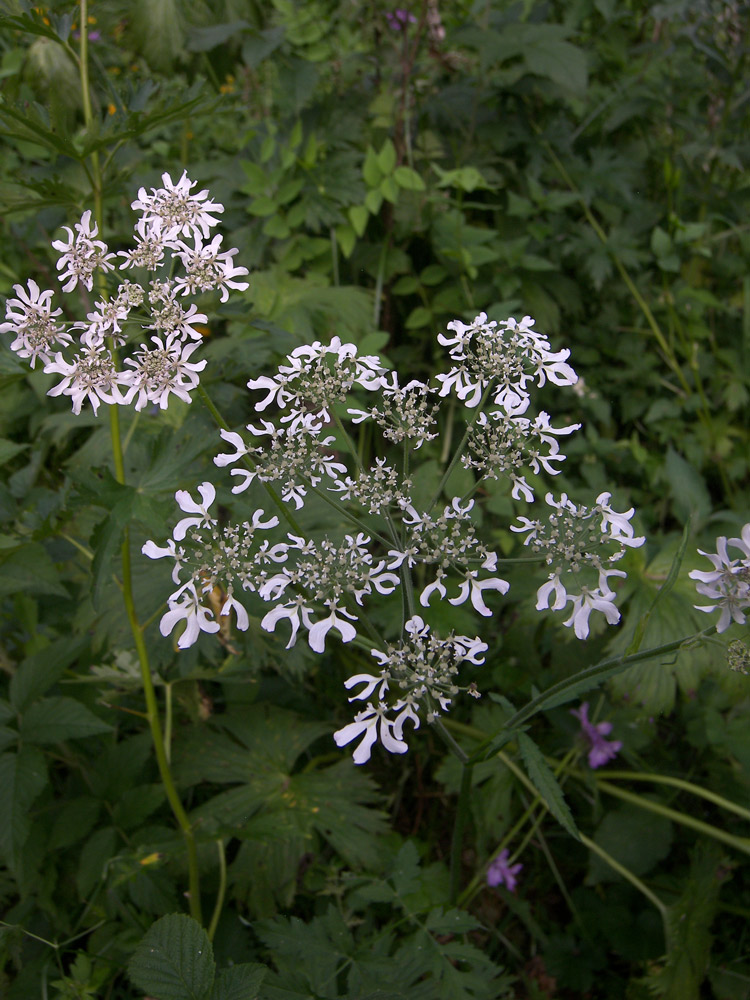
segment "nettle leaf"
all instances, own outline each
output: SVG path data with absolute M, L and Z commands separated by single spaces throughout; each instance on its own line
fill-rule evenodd
M 713 844 L 705 844 L 698 847 L 692 861 L 685 888 L 677 902 L 668 907 L 667 920 L 670 932 L 670 946 L 665 965 L 653 969 L 647 980 L 648 987 L 657 996 L 678 997 L 682 1000 L 700 1000 L 702 984 L 708 970 L 712 939 L 710 929 L 717 910 L 721 885 L 727 870 L 718 848 Z
M 540 796 L 552 814 L 569 834 L 578 840 L 579 834 L 574 819 L 564 798 L 562 790 L 556 778 L 546 762 L 542 753 L 529 736 L 524 733 L 518 733 L 518 743 L 524 765 L 528 775 Z
M 56 743 L 68 739 L 81 738 L 112 731 L 112 727 L 99 718 L 81 703 L 70 697 L 50 697 L 37 702 L 23 715 L 20 728 L 22 739 L 31 743 L 42 744 Z
M 156 921 L 139 944 L 128 966 L 128 975 L 133 984 L 157 1000 L 211 1000 L 215 977 L 215 968 L 212 945 L 204 929 L 195 920 L 185 915 L 173 914 Z
M 210 1000 L 254 1000 L 258 997 L 261 984 L 268 970 L 265 966 L 255 963 L 244 963 L 222 970 L 217 976 Z
M 0 755 L 0 800 L 2 804 L 0 811 L 0 850 L 10 868 L 15 868 L 18 854 L 27 839 L 31 825 L 30 808 L 47 783 L 47 773 L 45 761 L 40 751 L 33 747 L 22 747 L 17 754 L 7 753 Z

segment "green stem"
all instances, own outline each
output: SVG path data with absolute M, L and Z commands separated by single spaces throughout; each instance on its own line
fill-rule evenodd
M 216 841 L 219 860 L 219 885 L 218 894 L 209 926 L 207 932 L 210 941 L 213 941 L 216 930 L 223 906 L 226 891 L 227 875 L 226 857 L 224 847 L 223 840 L 219 839 Z
M 668 914 L 667 906 L 658 898 L 654 892 L 631 871 L 614 858 L 593 840 L 581 833 L 580 840 L 591 852 L 599 856 L 610 867 L 628 881 L 657 908 L 662 918 L 665 937 L 667 944 L 667 951 L 669 951 L 669 939 Z
M 750 811 L 735 803 L 709 790 L 682 779 L 660 774 L 610 770 L 606 770 L 606 780 L 646 781 L 671 786 L 705 799 L 710 802 L 745 819 L 750 820 Z
M 491 381 L 487 386 L 471 420 L 467 424 L 463 436 L 451 459 L 451 460 L 442 477 L 439 485 L 426 509 L 427 514 L 430 512 L 439 499 L 446 484 L 452 472 L 459 460 L 463 452 L 467 440 L 480 412 L 482 412 L 494 386 L 494 382 Z
M 626 656 L 616 656 L 603 661 L 555 684 L 532 699 L 505 723 L 504 730 L 516 728 L 534 716 L 549 703 L 562 704 L 567 697 L 574 698 L 576 688 L 584 684 L 583 690 L 587 690 L 597 685 L 589 683 L 595 680 L 602 680 L 623 671 L 633 664 L 643 660 L 677 651 L 685 644 L 712 635 L 715 631 L 715 625 L 710 627 L 694 635 Z M 491 749 L 488 756 L 493 755 Z
M 711 825 L 686 814 L 672 809 L 659 803 L 630 792 L 597 777 L 595 781 L 598 789 L 622 800 L 654 813 L 681 825 L 691 828 L 697 832 L 726 844 L 745 854 L 750 855 L 750 838 L 741 838 L 725 832 Z

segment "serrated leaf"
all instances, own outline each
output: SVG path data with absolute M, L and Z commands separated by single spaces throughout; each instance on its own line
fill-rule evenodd
M 172 914 L 157 920 L 142 939 L 128 965 L 128 976 L 136 986 L 157 1000 L 209 1000 L 214 985 L 215 969 L 212 945 L 204 929 L 194 920 L 186 915 Z
M 33 747 L 22 747 L 18 753 L 5 753 L 0 756 L 0 800 L 2 804 L 0 811 L 0 850 L 10 868 L 15 868 L 18 853 L 28 837 L 31 821 L 29 813 L 30 808 L 47 783 L 47 773 L 44 759 L 40 751 Z
M 265 966 L 255 963 L 244 963 L 222 970 L 218 975 L 211 996 L 211 1000 L 256 1000 L 259 994 L 260 986 L 268 970 Z
M 530 779 L 542 799 L 552 814 L 569 834 L 578 840 L 579 834 L 574 819 L 564 798 L 562 790 L 555 776 L 547 764 L 542 753 L 530 737 L 524 733 L 518 733 L 518 743 L 524 765 Z
M 49 697 L 37 702 L 23 715 L 20 730 L 22 739 L 30 743 L 43 744 L 57 743 L 67 739 L 82 738 L 111 731 L 112 727 L 100 719 L 81 703 L 70 697 Z

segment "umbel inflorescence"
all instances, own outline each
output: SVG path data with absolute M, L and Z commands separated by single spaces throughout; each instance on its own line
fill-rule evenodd
M 177 630 L 179 648 L 192 646 L 202 633 L 218 633 L 228 616 L 244 631 L 258 606 L 263 629 L 284 634 L 287 649 L 302 639 L 321 654 L 334 636 L 367 652 L 372 666 L 353 673 L 344 685 L 360 711 L 334 737 L 340 747 L 356 741 L 353 760 L 363 764 L 377 740 L 390 752 L 406 752 L 405 728 L 437 720 L 461 693 L 480 696 L 469 672 L 483 661 L 488 646 L 477 636 L 438 633 L 428 619 L 437 602 L 469 606 L 489 618 L 508 589 L 500 553 L 487 544 L 478 528 L 477 503 L 491 481 L 506 479 L 513 500 L 536 506 L 537 477 L 556 475 L 565 459 L 559 443 L 580 425 L 555 426 L 545 410 L 532 413 L 532 396 L 547 386 L 566 387 L 578 381 L 565 350 L 555 352 L 530 317 L 493 321 L 482 313 L 470 323 L 454 320 L 437 339 L 448 355 L 448 370 L 429 381 L 404 380 L 383 361 L 336 337 L 294 349 L 274 374 L 249 379 L 256 417 L 242 431 L 221 430 L 222 447 L 213 462 L 228 471 L 234 495 L 267 491 L 265 509 L 251 504 L 236 523 L 219 524 L 214 483 L 175 493 L 182 515 L 165 545 L 149 540 L 142 550 L 151 559 L 172 559 L 174 588 L 159 627 L 164 636 Z M 191 360 L 207 318 L 189 298 L 214 290 L 224 302 L 232 289 L 245 289 L 247 269 L 232 263 L 237 250 L 221 251 L 221 236 L 210 236 L 222 208 L 183 174 L 176 184 L 164 173 L 162 188 L 138 191 L 133 248 L 113 253 L 102 240 L 89 211 L 53 245 L 65 293 L 80 286 L 99 295 L 85 320 L 63 323 L 51 291 L 17 284 L 0 331 L 13 335 L 12 350 L 62 379 L 48 392 L 71 397 L 76 414 L 84 403 L 166 407 L 173 396 L 189 402 L 206 362 Z M 586 506 L 548 491 L 537 517 L 521 516 L 509 527 L 523 538 L 525 559 L 547 566 L 547 578 L 538 589 L 536 608 L 565 612 L 564 624 L 586 639 L 591 615 L 598 612 L 611 624 L 620 620 L 611 581 L 626 575 L 617 565 L 627 548 L 643 544 L 630 523 L 634 511 L 616 512 L 606 491 Z M 454 425 L 464 431 L 429 500 L 414 485 L 423 455 L 434 464 L 430 444 L 441 434 L 449 438 Z M 329 502 L 343 528 L 337 533 L 299 529 L 296 516 L 312 499 Z M 366 605 L 390 597 L 394 602 L 389 635 L 383 639 L 371 622 Z M 474 485 L 459 497 L 444 491 L 459 463 Z M 370 461 L 354 441 L 360 425 L 369 425 Z M 216 594 L 224 594 L 216 615 Z
M 72 228 L 64 227 L 68 239 L 53 240 L 63 292 L 71 293 L 79 286 L 100 296 L 84 320 L 62 323 L 62 309 L 52 307 L 53 290 L 41 290 L 34 280 L 14 287 L 17 297 L 9 299 L 0 332 L 14 334 L 11 348 L 34 367 L 39 360 L 47 373 L 63 376 L 48 394 L 69 396 L 76 415 L 87 400 L 96 412 L 101 403 L 135 406 L 138 411 L 150 403 L 166 409 L 171 394 L 189 403 L 206 361 L 190 360 L 202 340 L 199 326 L 208 319 L 188 297 L 218 290 L 222 302 L 227 300 L 230 289 L 247 289 L 247 282 L 236 280 L 249 272 L 232 264 L 236 249 L 221 251 L 222 235 L 208 239 L 224 206 L 211 201 L 206 190 L 192 194 L 194 185 L 185 172 L 176 185 L 165 172 L 162 188 L 140 189 L 132 207 L 142 213 L 134 226 L 134 249 L 110 252 L 88 210 Z
M 356 346 L 336 338 L 295 349 L 272 375 L 249 380 L 257 416 L 242 432 L 221 430 L 226 447 L 213 459 L 218 467 L 229 467 L 235 495 L 263 483 L 295 514 L 314 496 L 328 498 L 348 525 L 338 536 L 310 537 L 291 529 L 278 541 L 279 516 L 257 508 L 243 522 L 221 527 L 212 508 L 216 493 L 210 481 L 199 485 L 200 501 L 182 490 L 175 495 L 183 516 L 165 547 L 149 540 L 142 551 L 152 558 L 172 558 L 175 586 L 160 628 L 166 636 L 181 622 L 180 647 L 192 645 L 200 633 L 220 630 L 208 597 L 219 590 L 227 595 L 219 616 L 234 614 L 238 629 L 249 627 L 248 601 L 263 602 L 262 627 L 271 632 L 283 630 L 288 648 L 304 637 L 314 652 L 323 653 L 331 637 L 369 647 L 373 667 L 353 674 L 345 685 L 360 708 L 353 721 L 334 734 L 340 747 L 358 740 L 353 760 L 363 764 L 378 739 L 389 752 L 406 752 L 405 729 L 445 714 L 460 691 L 478 697 L 475 685 L 461 674 L 482 662 L 488 646 L 477 636 L 436 634 L 426 619 L 437 600 L 469 605 L 486 618 L 510 585 L 500 574 L 502 558 L 481 539 L 474 514 L 483 481 L 506 476 L 514 498 L 534 503 L 536 492 L 526 476 L 558 472 L 563 459 L 559 439 L 579 426 L 553 427 L 547 412 L 528 417 L 532 392 L 548 384 L 567 387 L 577 381 L 566 351 L 553 352 L 530 318 L 494 322 L 481 313 L 470 325 L 456 320 L 438 340 L 448 350 L 451 366 L 432 383 L 402 380 L 377 357 L 359 354 Z M 539 589 L 537 608 L 568 611 L 565 621 L 580 639 L 588 636 L 590 615 L 598 611 L 612 624 L 620 618 L 610 580 L 626 574 L 615 566 L 628 547 L 642 545 L 630 522 L 634 510 L 619 513 L 610 506 L 611 493 L 602 493 L 590 507 L 547 493 L 546 508 L 535 521 L 523 516 L 512 526 L 549 574 Z M 430 502 L 417 501 L 410 469 L 440 427 L 440 404 L 452 400 L 464 414 L 466 431 L 449 469 L 459 460 L 474 473 L 474 485 L 465 496 L 444 497 L 441 483 Z M 365 609 L 369 600 L 396 595 L 400 634 L 388 642 L 375 636 Z M 365 463 L 352 441 L 352 428 L 369 420 L 375 432 L 374 460 Z

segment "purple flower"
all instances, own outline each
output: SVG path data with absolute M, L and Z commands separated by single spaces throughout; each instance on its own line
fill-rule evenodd
M 616 757 L 622 746 L 622 741 L 609 741 L 604 738 L 612 731 L 612 723 L 605 720 L 595 725 L 588 720 L 588 702 L 583 702 L 578 710 L 571 710 L 571 714 L 580 720 L 582 733 L 588 741 L 590 745 L 588 757 L 589 766 L 593 769 L 599 768 Z
M 492 887 L 501 885 L 505 885 L 510 892 L 515 892 L 517 883 L 517 876 L 524 866 L 520 863 L 513 865 L 509 865 L 509 850 L 506 848 L 492 861 L 487 870 L 487 884 Z
M 402 31 L 407 24 L 416 22 L 416 17 L 404 9 L 396 9 L 395 11 L 386 13 L 386 18 L 391 29 L 395 31 Z

